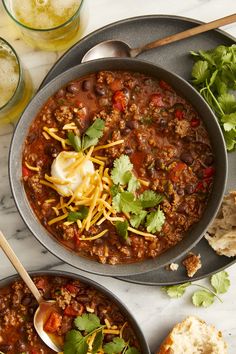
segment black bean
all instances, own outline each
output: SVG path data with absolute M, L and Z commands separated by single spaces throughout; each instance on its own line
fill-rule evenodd
M 181 213 L 185 213 L 186 208 L 186 204 L 185 203 L 181 203 L 178 207 L 177 212 Z
M 79 89 L 78 84 L 74 83 L 69 84 L 66 88 L 66 90 L 70 93 L 75 94 L 79 92 L 80 91 L 80 87 Z
M 126 146 L 124 151 L 125 153 L 125 154 L 129 155 L 133 153 L 134 151 L 134 149 L 129 146 Z
M 191 154 L 191 152 L 184 152 L 180 155 L 180 159 L 188 165 L 191 165 L 192 164 L 194 160 Z
M 82 90 L 85 91 L 89 91 L 91 89 L 92 85 L 91 81 L 87 79 L 88 80 L 84 80 L 82 83 Z
M 184 189 L 180 188 L 177 189 L 177 194 L 181 196 L 184 195 Z
M 147 174 L 152 178 L 154 178 L 156 174 L 156 171 L 154 167 L 149 168 L 147 170 Z
M 188 184 L 185 188 L 186 193 L 188 194 L 192 194 L 193 193 L 195 188 L 194 185 L 190 184 Z
M 104 96 L 106 94 L 105 89 L 103 86 L 99 85 L 95 85 L 94 90 L 96 94 L 96 95 L 100 96 Z
M 21 302 L 22 305 L 26 306 L 30 304 L 32 299 L 30 298 L 32 297 L 26 296 L 24 297 L 23 298 Z
M 126 127 L 130 128 L 131 129 L 137 129 L 139 125 L 137 121 L 130 120 L 126 122 Z
M 49 156 L 54 156 L 58 154 L 59 152 L 59 148 L 58 148 L 55 146 L 51 144 L 47 144 L 44 149 L 45 154 Z
M 208 155 L 207 157 L 206 155 L 205 161 L 204 161 L 207 166 L 213 165 L 212 164 L 214 161 L 214 159 L 212 155 Z
M 161 118 L 158 123 L 161 128 L 163 128 L 167 127 L 168 123 L 166 119 Z

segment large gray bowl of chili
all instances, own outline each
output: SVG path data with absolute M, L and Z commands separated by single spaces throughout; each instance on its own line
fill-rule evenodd
M 201 238 L 216 214 L 224 193 L 227 171 L 227 159 L 224 138 L 216 118 L 207 104 L 190 84 L 175 74 L 147 62 L 130 59 L 102 59 L 74 67 L 60 75 L 38 92 L 27 107 L 18 123 L 12 140 L 9 163 L 11 188 L 18 209 L 26 224 L 38 240 L 55 255 L 75 267 L 97 274 L 119 276 L 144 273 L 166 265 L 192 248 Z
M 125 353 L 126 351 L 138 354 L 150 354 L 149 348 L 139 325 L 129 311 L 114 294 L 94 281 L 79 275 L 62 271 L 39 271 L 31 274 L 35 284 L 45 299 L 54 299 L 56 305 L 52 312 L 45 319 L 44 329 L 58 344 L 66 346 L 65 353 L 75 352 L 76 346 L 76 335 L 74 335 L 75 341 L 70 340 L 72 330 L 81 334 L 91 347 L 94 353 L 112 352 L 110 346 L 117 342 L 121 346 L 120 350 Z M 35 299 L 23 281 L 17 276 L 11 276 L 0 281 L 0 353 L 19 354 L 24 353 L 37 354 L 42 353 L 46 354 L 56 353 L 45 345 L 35 331 L 33 324 L 33 317 L 38 305 Z M 84 330 L 84 325 L 92 321 L 92 328 Z M 76 326 L 76 321 L 80 321 L 80 326 Z M 81 348 L 77 347 L 78 353 Z

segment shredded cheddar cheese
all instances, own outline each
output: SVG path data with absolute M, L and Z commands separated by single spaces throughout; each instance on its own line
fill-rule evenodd
M 40 171 L 40 167 L 36 166 L 38 167 L 34 166 L 32 166 L 25 161 L 25 164 L 28 169 L 34 171 L 39 172 Z

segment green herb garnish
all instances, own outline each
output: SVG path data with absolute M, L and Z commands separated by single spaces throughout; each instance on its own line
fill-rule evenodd
M 122 352 L 122 354 L 141 354 L 135 347 L 130 347 L 128 342 L 127 344 L 123 338 L 117 337 L 113 338 L 111 342 L 104 344 L 104 336 L 103 329 L 107 326 L 101 325 L 100 320 L 95 314 L 83 314 L 82 316 L 78 316 L 74 321 L 74 324 L 76 328 L 71 330 L 66 334 L 64 348 L 64 354 L 87 354 L 89 347 L 88 343 L 91 336 L 96 335 L 92 343 L 92 348 L 88 351 L 95 354 L 103 348 L 104 353 L 109 354 L 118 354 Z
M 128 172 L 131 172 L 133 168 L 133 164 L 130 161 L 129 157 L 126 155 L 121 155 L 119 158 L 114 161 L 113 168 L 111 172 L 111 178 L 114 184 L 117 184 L 124 185 L 128 183 L 130 178 L 132 174 Z
M 118 193 L 114 198 L 113 196 L 112 204 L 115 210 L 118 212 L 128 213 L 132 212 L 134 214 L 138 214 L 141 212 L 142 208 L 141 203 L 140 201 L 136 199 L 134 194 L 130 192 L 125 191 L 120 193 Z
M 81 206 L 79 210 L 75 212 L 70 211 L 68 214 L 67 219 L 68 221 L 72 221 L 73 222 L 77 220 L 83 220 L 87 217 L 89 210 L 89 208 L 85 206 Z
M 161 202 L 164 198 L 165 197 L 161 194 L 158 194 L 151 190 L 147 190 L 139 196 L 139 201 L 140 199 L 143 208 L 147 208 L 154 207 L 161 203 Z
M 149 213 L 146 218 L 146 221 L 145 225 L 146 227 L 148 232 L 153 233 L 160 232 L 165 221 L 165 216 L 163 212 L 159 207 L 157 211 Z
M 120 221 L 116 221 L 115 225 L 117 233 L 122 239 L 127 240 L 128 238 L 128 228 L 129 224 L 127 220 L 123 221 L 124 222 Z
M 231 150 L 235 147 L 236 141 L 236 99 L 231 90 L 236 90 L 236 44 L 229 47 L 221 45 L 212 50 L 206 51 L 200 50 L 197 52 L 191 52 L 191 53 L 196 61 L 192 69 L 192 83 L 194 85 L 214 111 L 223 130 L 224 135 L 228 151 Z
M 85 132 L 82 137 L 82 138 L 72 132 L 68 132 L 67 136 L 70 143 L 74 149 L 77 152 L 85 150 L 92 146 L 97 144 L 99 140 L 99 138 L 101 138 L 103 134 L 103 130 L 105 125 L 104 121 L 99 118 L 94 121 L 94 122 Z
M 195 283 L 190 282 L 178 285 L 161 287 L 167 293 L 169 297 L 174 298 L 179 298 L 183 296 L 186 290 L 190 286 L 196 286 L 202 288 L 202 290 L 195 291 L 192 296 L 192 303 L 197 307 L 207 307 L 213 304 L 216 297 L 221 303 L 222 301 L 217 294 L 222 294 L 228 291 L 230 284 L 228 273 L 226 271 L 222 271 L 215 274 L 210 278 L 210 282 L 214 290 L 208 287 Z

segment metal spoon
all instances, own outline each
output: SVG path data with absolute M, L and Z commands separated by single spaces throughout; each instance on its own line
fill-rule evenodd
M 37 288 L 27 272 L 10 246 L 2 232 L 0 230 L 0 245 L 2 249 L 12 264 L 23 280 L 30 290 L 37 301 L 39 305 L 35 313 L 34 318 L 34 325 L 35 329 L 40 337 L 46 345 L 56 352 L 60 352 L 63 350 L 62 347 L 57 344 L 56 345 L 44 330 L 45 314 L 49 315 L 53 308 L 55 301 L 53 300 L 49 300 L 45 301 Z
M 101 42 L 96 45 L 89 50 L 82 58 L 81 62 L 84 62 L 100 58 L 109 57 L 129 57 L 133 58 L 146 51 L 155 48 L 183 39 L 217 28 L 224 25 L 232 23 L 236 21 L 236 13 L 231 15 L 215 20 L 211 22 L 200 25 L 182 32 L 159 39 L 140 47 L 134 48 L 130 48 L 128 44 L 122 41 L 118 40 L 109 40 Z

